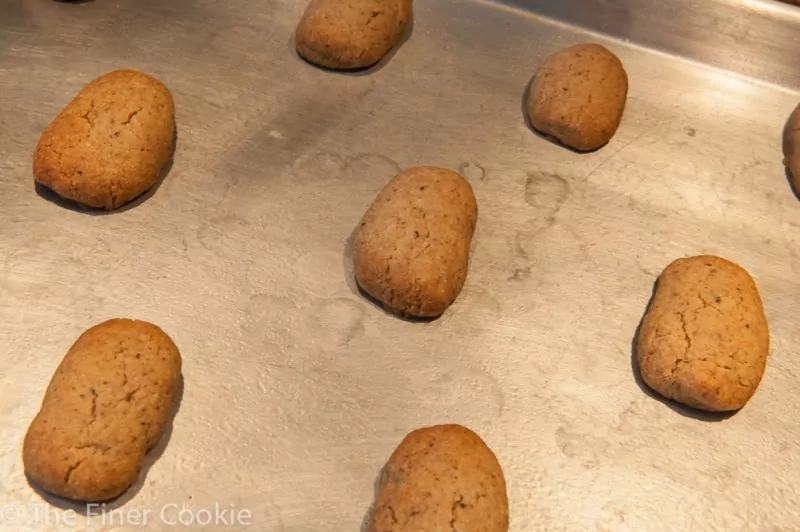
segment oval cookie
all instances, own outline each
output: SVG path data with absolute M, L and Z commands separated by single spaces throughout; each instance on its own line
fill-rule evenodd
M 382 59 L 402 38 L 412 17 L 412 0 L 312 0 L 305 11 L 297 27 L 295 38 L 297 51 L 301 57 L 313 64 L 329 69 L 344 70 L 365 68 L 373 65 Z
M 31 423 L 23 443 L 23 462 L 27 476 L 44 490 L 64 498 L 83 501 L 105 501 L 117 497 L 135 482 L 146 453 L 158 442 L 168 421 L 181 377 L 181 357 L 175 344 L 160 328 L 147 322 L 125 319 L 113 319 L 94 326 L 82 334 L 72 346 L 57 369 L 45 393 L 40 410 Z
M 509 525 L 508 499 L 503 471 L 495 455 L 477 434 L 461 425 L 439 425 L 416 430 L 407 435 L 391 456 L 383 471 L 380 489 L 376 498 L 372 518 L 371 532 L 465 531 L 507 532 Z
M 354 263 L 356 280 L 362 289 L 392 312 L 405 316 L 427 318 L 439 316 L 450 306 L 462 289 L 467 275 L 470 247 L 477 220 L 477 205 L 471 186 L 465 178 L 452 171 L 435 167 L 415 167 L 400 173 L 385 186 L 364 215 L 356 232 L 354 242 Z
M 112 210 L 120 207 L 144 193 L 156 183 L 172 152 L 175 132 L 173 99 L 167 87 L 152 76 L 130 70 L 120 70 L 103 75 L 90 83 L 76 95 L 47 127 L 40 138 L 34 155 L 33 172 L 35 181 L 52 190 L 60 196 L 88 207 Z
M 607 143 L 615 134 L 621 121 L 626 102 L 628 89 L 628 77 L 620 60 L 610 51 L 598 44 L 580 44 L 562 50 L 552 55 L 541 65 L 528 87 L 527 102 L 527 112 L 532 126 L 542 134 L 578 151 L 588 151 L 596 149 Z
M 754 394 L 764 374 L 770 343 L 768 326 L 761 299 L 753 279 L 743 268 L 725 259 L 713 256 L 698 256 L 674 260 L 659 276 L 651 304 L 643 319 L 636 341 L 636 358 L 642 378 L 648 386 L 663 396 L 697 409 L 715 412 L 735 411 L 743 407 Z

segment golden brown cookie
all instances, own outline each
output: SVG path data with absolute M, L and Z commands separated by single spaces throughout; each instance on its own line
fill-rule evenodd
M 527 112 L 532 126 L 542 134 L 578 151 L 588 151 L 596 149 L 607 143 L 615 134 L 621 121 L 626 102 L 628 89 L 628 77 L 620 60 L 610 51 L 598 44 L 580 44 L 562 50 L 552 55 L 539 68 L 528 87 L 527 99 Z
M 391 456 L 383 471 L 380 489 L 375 502 L 372 518 L 372 532 L 419 532 L 424 531 L 507 532 L 509 525 L 509 512 L 506 485 L 502 469 L 495 455 L 478 435 L 469 429 L 459 425 L 439 425 L 416 430 L 407 435 Z
M 125 319 L 113 319 L 94 326 L 82 334 L 72 346 L 57 369 L 46 391 L 40 410 L 30 425 L 23 444 L 23 460 L 26 473 L 33 482 L 46 491 L 64 498 L 83 501 L 105 501 L 117 497 L 135 482 L 146 454 L 159 440 L 169 419 L 181 377 L 181 357 L 175 344 L 160 328 L 147 322 Z
M 365 68 L 373 65 L 382 59 L 402 38 L 412 17 L 412 0 L 311 0 L 298 25 L 296 32 L 296 49 L 300 56 L 311 63 L 325 68 L 341 70 Z
M 785 125 L 783 133 L 783 163 L 789 170 L 794 187 L 796 191 L 800 192 L 800 105 L 798 105 L 791 114 Z
M 157 181 L 172 153 L 175 131 L 173 99 L 167 87 L 152 76 L 131 70 L 117 70 L 104 75 L 88 83 L 46 128 L 37 145 L 33 162 L 33 170 L 35 181 L 52 190 L 62 197 L 89 207 L 113 210 L 131 201 L 151 188 Z
M 660 274 L 650 307 L 643 318 L 636 342 L 636 358 L 642 378 L 648 386 L 663 396 L 697 409 L 715 412 L 735 411 L 743 407 L 755 392 L 764 374 L 770 343 L 769 330 L 761 299 L 754 281 L 743 268 L 725 259 L 713 256 L 695 256 L 674 261 Z
M 356 232 L 354 242 L 354 263 L 356 280 L 362 289 L 392 312 L 409 317 L 429 318 L 439 316 L 450 306 L 462 289 L 467 275 L 470 247 L 477 220 L 477 205 L 471 186 L 463 176 L 446 169 L 434 167 L 415 167 L 400 173 L 385 186 L 364 215 Z

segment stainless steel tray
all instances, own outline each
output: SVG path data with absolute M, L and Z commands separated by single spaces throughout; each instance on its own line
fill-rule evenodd
M 417 0 L 413 35 L 384 66 L 366 75 L 331 74 L 306 65 L 293 54 L 292 34 L 304 1 L 122 0 L 81 3 L 17 0 L 0 9 L 0 530 L 140 530 L 143 511 L 151 530 L 359 531 L 373 497 L 376 474 L 404 434 L 421 425 L 455 421 L 479 431 L 498 455 L 507 477 L 513 531 L 799 530 L 798 435 L 800 431 L 796 307 L 800 284 L 800 206 L 783 173 L 780 137 L 783 123 L 799 99 L 800 71 L 797 61 L 800 9 L 760 0 L 579 0 L 490 3 L 462 0 Z M 116 315 L 155 321 L 173 337 L 184 355 L 185 391 L 171 432 L 151 458 L 140 483 L 100 517 L 76 516 L 52 508 L 25 481 L 20 458 L 21 441 L 57 363 L 82 330 Z M 758 281 L 770 321 L 773 348 L 765 379 L 751 403 L 737 415 L 720 422 L 694 419 L 645 393 L 632 374 L 630 344 L 659 270 L 679 255 L 717 253 L 745 266 Z M 85 83 L 104 72 L 125 66 L 158 75 L 175 94 L 179 135 L 174 167 L 159 189 L 138 206 L 111 215 L 88 215 L 58 206 L 34 193 L 31 172 L 32 151 L 44 126 Z M 430 163 L 462 171 L 473 183 L 480 213 L 469 277 L 460 298 L 442 319 L 428 324 L 409 323 L 386 315 L 357 294 L 347 253 L 349 235 L 376 193 L 399 168 Z M 520 106 L 524 86 L 543 58 L 561 47 L 588 40 L 602 41 L 622 58 L 630 75 L 630 98 L 619 133 L 604 150 L 581 156 L 548 143 L 526 129 Z M 201 525 L 218 506 L 227 521 Z M 230 525 L 231 512 L 243 521 L 251 513 L 251 527 Z M 179 509 L 191 524 L 170 526 Z

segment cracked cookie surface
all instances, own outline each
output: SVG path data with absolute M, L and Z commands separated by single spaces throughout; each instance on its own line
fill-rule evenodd
M 181 357 L 175 344 L 160 328 L 147 322 L 125 319 L 113 319 L 91 327 L 77 339 L 61 362 L 49 384 L 39 411 L 30 425 L 23 444 L 23 461 L 26 473 L 32 481 L 46 491 L 68 499 L 84 501 L 105 501 L 117 497 L 135 482 L 145 455 L 159 440 L 170 417 L 181 376 Z
M 663 396 L 697 409 L 715 412 L 735 411 L 743 407 L 754 394 L 762 379 L 766 366 L 769 348 L 769 330 L 762 302 L 754 281 L 745 269 L 723 258 L 707 255 L 678 259 L 669 264 L 659 277 L 650 307 L 644 316 L 636 342 L 636 360 L 643 380 L 651 388 Z
M 40 138 L 34 155 L 33 168 L 34 179 L 60 196 L 89 207 L 113 210 L 133 200 L 154 186 L 172 154 L 175 131 L 173 99 L 167 87 L 152 76 L 132 70 L 117 70 L 99 77 L 83 88 L 47 127 Z
M 478 435 L 469 429 L 459 425 L 439 425 L 418 429 L 408 434 L 392 454 L 383 471 L 380 490 L 376 498 L 372 520 L 371 532 L 506 532 L 509 526 L 508 499 L 503 471 L 495 455 Z
M 467 275 L 470 247 L 477 221 L 477 205 L 471 186 L 463 176 L 450 170 L 434 167 L 415 167 L 400 173 L 385 186 L 364 215 L 356 232 L 354 242 L 354 265 L 356 280 L 363 290 L 393 312 L 405 316 L 428 318 L 439 316 L 450 306 L 462 289 Z
M 579 151 L 590 151 L 605 145 L 615 134 L 621 121 L 627 99 L 628 87 L 627 73 L 618 57 L 601 45 L 591 43 L 575 45 L 557 52 L 546 59 L 537 71 L 528 87 L 527 102 L 527 113 L 533 127 L 542 134 L 562 144 Z
M 300 20 L 296 31 L 295 42 L 298 54 L 311 63 L 329 69 L 346 70 L 370 67 L 381 60 L 402 38 L 412 18 L 412 0 L 311 0 Z

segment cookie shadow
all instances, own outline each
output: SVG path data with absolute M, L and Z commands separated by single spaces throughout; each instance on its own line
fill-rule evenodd
M 784 174 L 790 188 L 796 199 L 800 200 L 800 194 L 797 187 L 796 182 L 791 171 L 788 167 L 784 167 Z
M 336 69 L 318 65 L 308 60 L 298 53 L 295 44 L 295 35 L 293 34 L 290 41 L 290 45 L 296 56 L 304 63 L 322 71 L 345 76 L 368 76 L 378 72 L 387 66 L 398 52 L 412 36 L 415 23 L 415 17 L 413 13 L 402 36 L 399 40 L 380 60 L 373 64 L 365 67 Z
M 174 162 L 174 157 L 177 146 L 178 138 L 177 127 L 173 139 L 173 145 L 168 160 L 162 168 L 156 181 L 153 186 L 129 202 L 116 209 L 110 210 L 99 208 L 94 208 L 83 205 L 60 195 L 48 187 L 34 180 L 35 192 L 42 198 L 60 207 L 77 213 L 94 216 L 101 216 L 119 214 L 135 208 L 144 203 L 154 196 L 172 169 Z
M 353 263 L 353 256 L 354 242 L 360 223 L 360 221 L 351 232 L 345 243 L 343 258 L 343 268 L 346 282 L 352 293 L 366 301 L 372 306 L 386 315 L 406 322 L 420 324 L 427 324 L 439 320 L 441 316 L 432 317 L 430 318 L 407 316 L 393 311 L 365 291 L 358 283 L 355 274 Z
M 173 405 L 173 410 L 161 436 L 155 446 L 146 454 L 136 482 L 123 493 L 116 498 L 101 502 L 91 503 L 69 500 L 50 493 L 40 488 L 26 475 L 28 483 L 33 490 L 47 503 L 51 506 L 66 511 L 73 511 L 82 516 L 89 514 L 89 504 L 96 505 L 92 507 L 93 512 L 98 513 L 101 507 L 106 510 L 115 510 L 125 505 L 135 497 L 144 485 L 148 471 L 152 466 L 163 454 L 171 438 L 174 418 L 178 415 L 183 398 L 184 388 L 184 380 L 182 374 Z
M 52 507 L 64 511 L 70 511 L 83 516 L 87 515 L 87 503 L 65 499 L 52 494 L 44 490 L 34 483 L 32 479 L 26 473 L 25 477 L 32 490 L 45 502 Z
M 643 322 L 652 305 L 654 297 L 658 287 L 658 281 L 656 280 L 642 318 L 637 326 L 631 342 L 630 357 L 631 370 L 635 381 L 641 390 L 650 397 L 660 402 L 679 414 L 697 420 L 711 422 L 716 422 L 723 421 L 735 415 L 736 411 L 728 412 L 707 412 L 684 405 L 673 400 L 663 396 L 648 386 L 642 377 L 640 369 L 638 365 L 636 353 L 637 349 L 637 339 L 640 333 Z
M 579 150 L 563 143 L 558 139 L 550 135 L 543 133 L 535 128 L 531 120 L 528 112 L 530 100 L 530 88 L 536 76 L 529 78 L 529 80 L 525 86 L 521 100 L 521 113 L 527 129 L 537 137 L 549 143 L 565 149 L 575 154 L 582 155 L 591 154 L 601 150 L 609 143 L 606 143 L 596 148 L 589 150 Z
M 382 486 L 386 468 L 388 464 L 384 464 L 379 471 L 377 476 L 373 483 L 374 489 L 374 494 L 373 499 L 368 508 L 362 521 L 360 532 L 372 532 L 375 508 L 375 503 Z

